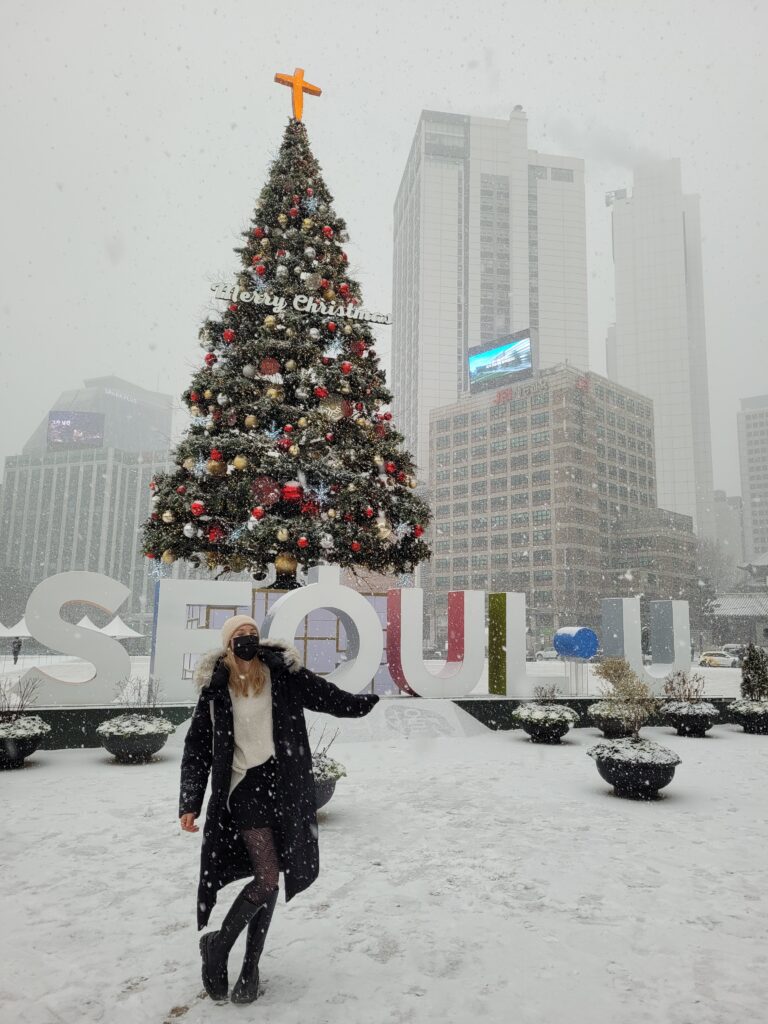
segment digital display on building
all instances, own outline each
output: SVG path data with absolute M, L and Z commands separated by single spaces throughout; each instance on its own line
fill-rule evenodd
M 474 392 L 507 386 L 514 381 L 531 375 L 533 371 L 532 344 L 530 331 L 526 330 L 493 341 L 487 344 L 470 348 L 468 352 L 468 365 L 470 392 Z
M 88 447 L 96 448 L 104 446 L 104 413 L 54 410 L 48 414 L 47 446 L 49 450 L 64 450 Z

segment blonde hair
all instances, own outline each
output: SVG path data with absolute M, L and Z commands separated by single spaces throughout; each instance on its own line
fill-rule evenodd
M 267 680 L 266 668 L 258 658 L 239 664 L 231 647 L 227 647 L 223 660 L 229 671 L 229 686 L 237 696 L 246 697 L 250 695 L 257 696 L 262 692 Z M 245 671 L 241 670 L 244 663 Z

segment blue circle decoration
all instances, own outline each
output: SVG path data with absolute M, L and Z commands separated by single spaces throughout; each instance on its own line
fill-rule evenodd
M 580 659 L 589 659 L 597 653 L 599 646 L 599 641 L 596 633 L 588 627 L 565 627 L 556 631 L 553 638 L 553 645 L 556 652 L 563 658 Z

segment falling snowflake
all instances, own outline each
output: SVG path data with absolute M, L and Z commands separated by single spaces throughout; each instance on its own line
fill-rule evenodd
M 199 457 L 196 462 L 194 467 L 192 471 L 194 475 L 198 478 L 203 478 L 206 474 L 206 468 L 207 462 L 201 457 Z
M 318 198 L 313 196 L 308 198 L 304 202 L 304 207 L 308 213 L 313 213 L 317 210 L 318 204 Z

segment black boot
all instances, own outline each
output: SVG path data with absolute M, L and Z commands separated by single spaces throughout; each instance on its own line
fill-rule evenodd
M 240 893 L 232 905 L 225 918 L 219 931 L 210 932 L 201 937 L 199 946 L 202 958 L 202 979 L 205 990 L 213 1000 L 225 1000 L 228 993 L 228 981 L 227 964 L 229 953 L 239 934 L 260 910 L 262 905 L 255 904 L 248 900 L 244 894 Z
M 233 989 L 231 997 L 231 1002 L 242 1004 L 251 1003 L 257 999 L 259 984 L 259 971 L 258 967 L 267 934 L 280 890 L 275 889 L 249 923 L 248 929 L 245 955 L 240 975 Z

